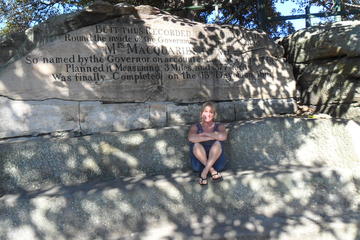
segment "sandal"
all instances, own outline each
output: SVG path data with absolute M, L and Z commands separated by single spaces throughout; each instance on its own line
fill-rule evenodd
M 220 172 L 215 172 L 217 173 L 211 174 L 211 177 L 214 182 L 215 181 L 222 181 L 223 179 L 223 177 L 218 173 Z M 220 176 L 218 177 L 214 178 L 216 177 L 214 176 Z
M 203 178 L 200 176 L 199 184 L 202 185 L 207 185 L 208 183 L 208 182 L 207 178 Z

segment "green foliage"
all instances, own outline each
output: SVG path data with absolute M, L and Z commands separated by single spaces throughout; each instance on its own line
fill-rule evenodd
M 90 0 L 68 0 L 64 1 L 56 0 L 51 1 L 45 0 L 0 0 L 0 23 L 2 23 L 3 27 L 0 31 L 0 33 L 11 33 L 16 32 L 23 31 L 30 27 L 46 20 L 54 16 L 64 13 L 66 13 L 77 10 L 81 8 L 85 5 L 91 2 Z
M 286 21 L 267 22 L 267 25 L 262 26 L 258 19 L 257 2 L 256 0 L 244 0 L 237 4 L 233 4 L 223 5 L 220 11 L 219 17 L 216 23 L 225 24 L 231 24 L 238 25 L 242 26 L 246 28 L 262 28 L 273 37 L 276 38 L 282 35 L 288 35 L 294 31 L 293 25 L 285 22 Z M 264 6 L 264 16 L 280 16 L 280 13 L 276 11 L 275 2 L 270 0 L 263 0 Z M 209 17 L 210 12 L 207 12 L 207 16 L 205 13 L 205 17 Z
M 257 0 L 233 0 L 231 4 L 229 0 L 218 1 L 220 0 L 170 0 L 166 1 L 158 0 L 126 0 L 125 2 L 135 5 L 149 5 L 163 9 L 174 9 L 171 13 L 198 21 L 207 22 L 209 17 L 213 15 L 214 4 L 221 4 L 219 12 L 219 17 L 216 22 L 220 24 L 234 24 L 249 28 L 259 28 L 260 24 L 258 21 Z M 0 34 L 7 34 L 24 30 L 57 15 L 72 12 L 83 8 L 87 5 L 95 1 L 93 0 L 67 0 L 63 1 L 57 0 L 0 0 L 0 21 L 1 25 Z M 280 16 L 280 13 L 275 10 L 275 3 L 291 1 L 297 4 L 298 8 L 293 10 L 293 14 L 304 13 L 304 9 L 309 3 L 315 6 L 321 6 L 328 11 L 334 10 L 334 1 L 316 0 L 262 0 L 265 6 L 265 14 L 267 17 Z M 280 36 L 286 35 L 294 31 L 292 24 L 284 21 L 268 22 L 263 28 L 275 38 Z M 180 8 L 194 5 L 196 1 L 200 5 L 206 5 L 205 9 L 197 10 L 185 10 Z M 348 7 L 344 4 L 351 4 L 355 5 L 360 4 L 360 0 L 344 0 L 342 7 Z M 103 0 L 112 4 L 123 2 L 123 0 Z M 354 15 L 350 15 L 343 18 L 346 19 L 359 19 Z

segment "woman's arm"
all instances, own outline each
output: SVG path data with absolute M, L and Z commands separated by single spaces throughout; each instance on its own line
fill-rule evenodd
M 224 125 L 222 124 L 220 124 L 218 128 L 218 131 L 217 131 L 210 133 L 205 133 L 203 134 L 209 137 L 213 139 L 211 140 L 225 141 L 227 138 L 227 134 L 228 136 L 227 130 L 226 130 Z
M 196 125 L 193 125 L 190 129 L 188 135 L 188 140 L 193 143 L 200 142 L 208 141 L 211 140 L 215 140 L 214 138 L 205 133 L 197 133 L 197 129 Z

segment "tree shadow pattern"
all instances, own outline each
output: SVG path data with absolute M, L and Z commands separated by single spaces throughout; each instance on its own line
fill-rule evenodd
M 24 143 L 20 158 L 24 165 L 31 159 L 38 164 L 18 174 L 15 167 L 11 167 L 10 153 L 15 144 L 0 144 L 2 156 L 0 170 L 2 181 L 6 181 L 10 174 L 17 175 L 20 182 L 26 173 L 33 178 L 34 188 L 30 191 L 19 184 L 15 189 L 8 189 L 0 199 L 0 239 L 20 239 L 25 236 L 29 239 L 143 239 L 154 236 L 159 239 L 224 239 L 287 239 L 297 228 L 300 234 L 305 234 L 301 227 L 309 225 L 313 230 L 312 234 L 322 234 L 329 239 L 344 239 L 338 232 L 349 232 L 350 239 L 360 239 L 359 226 L 359 197 L 351 194 L 359 192 L 359 178 L 335 168 L 328 169 L 323 163 L 315 164 L 310 167 L 299 162 L 294 162 L 290 159 L 286 169 L 272 171 L 271 167 L 279 165 L 284 158 L 278 156 L 274 149 L 284 144 L 271 134 L 264 135 L 262 131 L 254 132 L 253 136 L 271 144 L 272 148 L 265 149 L 263 144 L 253 145 L 248 151 L 264 161 L 254 163 L 251 170 L 251 164 L 245 165 L 245 171 L 241 167 L 244 162 L 253 162 L 251 158 L 231 159 L 232 170 L 219 185 L 210 184 L 204 189 L 194 183 L 194 175 L 185 171 L 189 166 L 183 162 L 184 152 L 188 151 L 184 131 L 173 128 L 172 132 L 174 143 L 168 138 L 159 139 L 152 130 L 137 132 L 133 140 L 126 142 L 126 138 L 119 138 L 116 134 L 110 133 L 110 139 L 98 134 L 96 141 L 94 136 L 81 137 L 81 145 L 75 144 L 80 138 L 60 140 L 62 147 L 52 149 L 52 138 L 43 142 L 43 152 L 33 151 L 36 141 Z M 215 34 L 208 37 L 200 35 L 193 41 L 194 49 L 207 49 L 207 55 L 211 56 L 215 50 L 224 46 L 224 42 L 229 44 L 224 52 L 237 52 L 231 48 L 233 38 L 225 39 L 221 31 L 214 28 L 207 29 Z M 262 83 L 262 89 L 258 88 L 259 84 L 250 82 L 239 85 L 245 93 L 255 86 L 254 93 L 265 95 L 264 90 L 274 91 L 273 86 L 266 82 Z M 207 89 L 207 85 L 199 83 L 203 90 L 201 94 L 204 100 L 220 95 L 218 82 L 213 84 L 213 89 Z M 302 146 L 304 139 L 294 136 L 293 141 L 294 150 Z M 44 179 L 54 179 L 47 187 L 42 186 L 43 190 L 37 189 L 36 182 L 43 185 Z M 156 159 L 157 154 L 162 161 L 149 162 L 154 166 L 141 168 L 143 162 Z M 303 134 L 311 134 L 312 126 L 311 122 L 302 129 Z M 283 87 L 279 82 L 274 93 L 284 95 Z M 258 49 L 254 54 L 259 57 L 265 55 L 266 49 Z M 66 175 L 61 175 L 60 168 L 73 169 Z M 285 149 L 285 155 L 292 158 L 291 149 Z M 210 59 L 216 66 L 223 64 L 214 58 Z M 339 224 L 346 230 L 342 231 L 332 227 Z M 140 152 L 137 156 L 129 155 L 131 151 Z M 145 152 L 139 150 L 145 147 L 151 151 Z M 233 95 L 240 96 L 239 92 L 234 91 Z M 190 24 L 185 19 L 181 24 Z M 4 172 L 6 168 L 15 172 Z M 114 146 L 115 141 L 121 149 Z M 118 177 L 131 175 L 136 177 Z M 239 56 L 246 53 L 238 52 Z
M 275 119 L 263 120 L 264 127 L 271 129 L 267 132 L 260 126 L 257 132 L 251 128 L 259 123 L 244 122 L 250 127 L 247 137 L 243 139 L 249 149 L 242 158 L 232 159 L 221 183 L 210 182 L 205 189 L 196 183 L 197 177 L 189 171 L 186 141 L 181 142 L 186 131 L 174 128 L 168 133 L 179 145 L 176 151 L 171 150 L 172 144 L 162 135 L 150 130 L 133 132 L 136 140 L 131 140 L 130 135 L 121 138 L 115 133 L 107 137 L 102 134 L 97 138 L 93 136 L 82 137 L 80 144 L 71 139 L 60 141 L 67 151 L 60 151 L 55 142 L 42 146 L 55 155 L 52 163 L 47 156 L 47 162 L 39 162 L 39 168 L 44 168 L 48 164 L 55 164 L 52 169 L 64 174 L 47 187 L 32 191 L 17 189 L 4 195 L 0 201 L 2 212 L 0 219 L 2 223 L 1 236 L 5 239 L 17 239 L 27 233 L 34 239 L 142 239 L 149 237 L 160 239 L 186 239 L 190 238 L 231 239 L 287 239 L 294 234 L 323 237 L 329 239 L 359 239 L 358 225 L 360 200 L 358 196 L 360 179 L 355 169 L 337 168 L 315 158 L 312 162 L 302 162 L 296 159 L 296 148 L 300 148 L 305 142 L 304 138 L 294 135 L 292 141 L 293 151 L 286 149 L 284 142 L 300 128 L 302 133 L 311 136 L 317 124 L 316 120 L 309 121 L 303 125 L 290 125 L 287 119 L 278 119 L 284 123 L 282 136 L 268 134 L 275 127 L 270 122 Z M 81 172 L 82 165 L 89 166 L 89 158 L 101 158 L 87 175 Z M 45 154 L 31 150 L 31 144 L 24 144 L 30 154 L 27 158 L 42 159 Z M 32 178 L 41 172 L 32 167 L 31 171 L 22 173 L 24 179 L 28 173 Z M 267 148 L 262 144 L 254 144 L 260 138 L 271 146 Z M 70 167 L 73 162 L 77 164 L 67 172 L 63 170 L 66 166 Z M 276 153 L 273 149 L 284 149 L 283 153 Z M 166 143 L 170 144 L 159 148 L 159 143 Z M 144 152 L 150 159 L 141 158 Z M 88 179 L 76 178 L 84 174 Z M 160 161 L 156 161 L 157 156 L 163 155 Z M 68 182 L 71 179 L 84 183 Z M 48 176 L 53 182 L 56 176 Z M 256 161 L 252 161 L 251 156 L 256 156 Z M 101 144 L 106 147 L 100 152 Z M 114 153 L 112 158 L 105 154 Z M 138 166 L 129 159 L 139 162 Z M 129 155 L 118 154 L 125 152 Z M 75 154 L 78 159 L 74 161 Z
M 358 72 L 358 52 L 355 46 L 357 46 L 359 41 L 359 37 L 357 33 L 358 25 L 344 22 L 345 23 L 332 23 L 306 29 L 288 37 L 281 42 L 285 49 L 287 58 L 294 67 L 294 72 L 298 87 L 301 92 L 301 103 L 309 105 L 314 105 L 317 111 L 321 113 L 326 113 L 338 118 L 345 117 L 353 109 L 358 109 L 359 103 L 359 90 L 360 84 Z M 358 116 L 353 117 L 353 119 L 358 121 Z

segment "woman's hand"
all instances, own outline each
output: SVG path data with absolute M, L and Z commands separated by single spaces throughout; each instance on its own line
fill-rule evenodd
M 196 134 L 198 133 L 193 134 L 189 134 L 188 140 L 191 142 L 195 143 L 196 142 L 202 142 L 211 140 L 215 140 L 215 139 L 206 133 L 202 132 L 204 133 L 202 133 Z
M 218 131 L 207 133 L 208 132 L 204 132 L 197 134 L 197 129 L 195 125 L 193 125 L 190 129 L 189 131 L 188 138 L 189 141 L 194 143 L 197 142 L 202 142 L 212 140 L 225 141 L 227 138 L 227 132 L 224 126 L 225 125 L 219 125 L 218 130 Z
M 197 132 L 197 128 L 194 124 L 190 129 L 188 135 L 188 139 L 189 141 L 194 143 L 198 142 L 202 142 L 211 140 L 215 140 L 213 138 L 208 136 L 207 134 L 203 132 L 198 134 Z
M 214 132 L 206 133 L 202 133 L 204 137 L 207 137 L 212 139 L 210 140 L 215 140 L 222 141 L 226 140 L 227 136 L 226 130 L 225 132 L 220 132 L 216 131 Z

